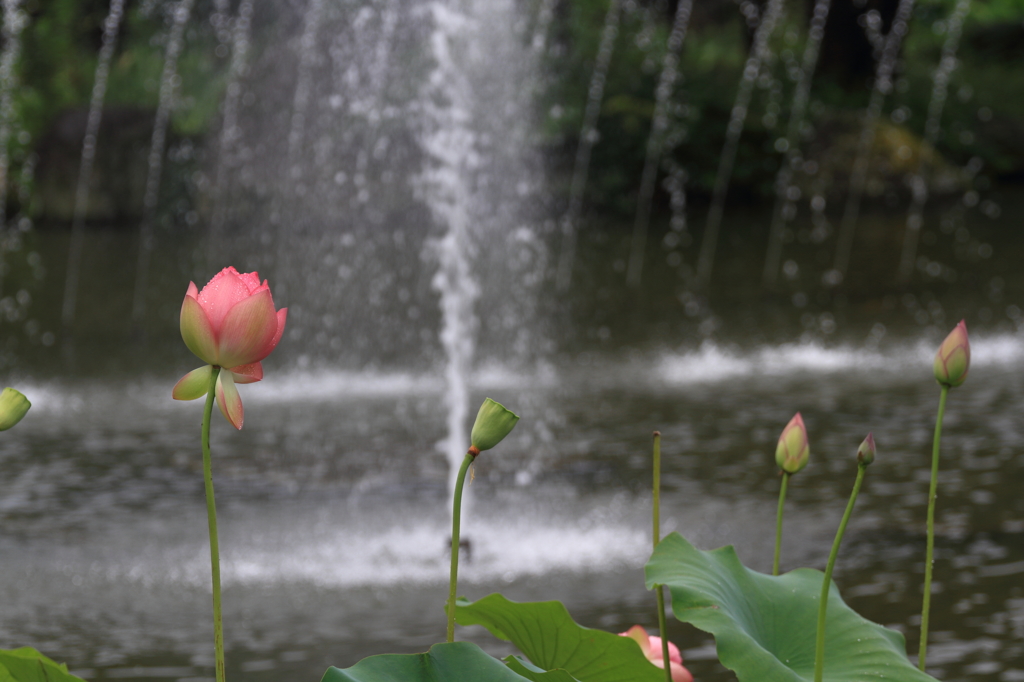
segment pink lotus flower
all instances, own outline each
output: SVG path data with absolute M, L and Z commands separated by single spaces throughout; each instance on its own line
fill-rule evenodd
M 618 634 L 633 639 L 638 643 L 647 659 L 653 664 L 660 668 L 664 669 L 662 642 L 661 638 L 657 636 L 651 636 L 639 625 L 635 625 L 627 631 Z M 691 674 L 683 665 L 683 661 L 680 651 L 673 643 L 668 642 L 671 675 L 673 682 L 694 682 Z
M 798 411 L 784 429 L 778 441 L 776 453 L 776 463 L 784 471 L 790 474 L 795 474 L 807 465 L 809 457 L 809 438 L 801 415 Z
M 213 366 L 222 368 L 216 383 L 217 403 L 223 415 L 237 429 L 242 429 L 244 416 L 242 403 L 235 384 L 255 383 L 263 378 L 262 360 L 276 347 L 284 331 L 287 314 L 286 308 L 276 311 L 267 281 L 261 284 L 257 273 L 239 273 L 232 267 L 227 267 L 214 276 L 200 292 L 192 281 L 185 295 L 180 315 L 180 330 L 185 344 L 195 355 L 208 364 L 185 375 L 173 388 L 172 397 L 178 400 L 194 400 L 207 394 Z
M 950 387 L 956 387 L 964 383 L 968 373 L 970 361 L 970 346 L 965 321 L 961 320 L 945 339 L 938 350 L 933 363 L 935 377 L 940 384 Z

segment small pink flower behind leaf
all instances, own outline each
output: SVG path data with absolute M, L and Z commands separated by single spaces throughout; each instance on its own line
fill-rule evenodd
M 629 637 L 638 643 L 646 658 L 657 667 L 664 669 L 664 664 L 661 638 L 657 636 L 651 636 L 639 625 L 635 625 L 628 630 L 618 634 L 622 636 Z M 689 671 L 683 666 L 683 660 L 679 649 L 672 642 L 668 643 L 670 663 L 670 670 L 673 682 L 693 682 L 693 678 Z
M 244 412 L 236 385 L 256 382 L 263 378 L 262 360 L 271 353 L 282 337 L 287 317 L 287 308 L 275 311 L 268 282 L 261 282 L 257 273 L 239 273 L 232 267 L 227 267 L 214 276 L 201 291 L 191 281 L 183 302 L 180 317 L 181 334 L 186 346 L 196 355 L 208 364 L 189 373 L 178 382 L 172 392 L 172 398 L 180 400 L 192 400 L 205 396 L 208 390 L 213 366 L 221 366 L 216 387 L 217 403 L 224 417 L 239 430 L 243 426 Z
M 956 387 L 964 383 L 968 373 L 970 362 L 970 345 L 965 321 L 961 320 L 945 339 L 940 346 L 936 354 L 933 365 L 935 378 L 942 385 L 948 387 Z
M 780 436 L 776 451 L 776 461 L 778 466 L 787 473 L 792 474 L 797 473 L 807 465 L 809 457 L 809 443 L 807 431 L 799 411 L 789 422 Z

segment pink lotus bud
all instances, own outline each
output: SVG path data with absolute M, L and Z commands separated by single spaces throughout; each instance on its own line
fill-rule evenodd
M 661 638 L 657 636 L 649 636 L 645 630 L 639 625 L 635 625 L 627 631 L 618 634 L 633 639 L 640 645 L 640 647 L 647 659 L 653 664 L 660 668 L 664 669 L 662 642 Z M 694 682 L 691 674 L 683 665 L 683 661 L 680 651 L 673 643 L 669 642 L 670 669 L 673 682 Z
M 807 465 L 809 457 L 809 444 L 807 432 L 800 413 L 798 411 L 785 428 L 779 438 L 776 451 L 776 463 L 784 471 L 790 474 L 795 474 Z
M 263 379 L 261 362 L 279 343 L 285 327 L 287 308 L 276 311 L 267 281 L 261 284 L 257 273 L 239 273 L 232 267 L 227 267 L 214 276 L 200 292 L 191 281 L 181 308 L 180 325 L 182 337 L 189 349 L 208 365 L 192 371 L 180 380 L 171 393 L 177 400 L 192 400 L 206 395 L 213 366 L 221 366 L 216 388 L 217 403 L 226 419 L 238 429 L 242 428 L 244 415 L 240 398 L 235 383 L 251 383 Z
M 875 444 L 872 433 L 870 431 L 868 435 L 859 447 L 857 455 L 858 464 L 866 466 L 871 464 L 874 460 L 876 452 Z
M 934 371 L 935 377 L 940 384 L 947 387 L 956 387 L 961 385 L 967 377 L 970 361 L 970 346 L 965 321 L 961 320 L 942 343 L 937 352 L 934 361 Z

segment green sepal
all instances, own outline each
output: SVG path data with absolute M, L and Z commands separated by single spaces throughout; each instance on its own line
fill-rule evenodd
M 84 682 L 82 679 L 69 673 L 66 664 L 58 664 L 31 647 L 23 647 L 12 650 L 0 650 L 0 682 Z
M 490 398 L 486 398 L 480 408 L 471 432 L 471 445 L 480 451 L 490 450 L 508 435 L 519 421 L 519 417 L 503 406 Z
M 21 393 L 15 389 L 7 387 L 0 394 L 0 431 L 6 430 L 17 424 L 26 414 L 31 406 L 29 400 Z

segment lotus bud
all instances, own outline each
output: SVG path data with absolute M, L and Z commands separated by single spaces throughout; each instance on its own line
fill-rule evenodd
M 940 384 L 947 387 L 956 387 L 961 385 L 967 377 L 970 361 L 970 346 L 965 321 L 961 320 L 942 343 L 937 352 L 934 361 L 934 371 L 935 377 Z
M 807 465 L 809 457 L 809 444 L 807 431 L 799 411 L 789 422 L 780 436 L 776 451 L 776 463 L 785 472 L 791 474 L 797 473 Z
M 869 432 L 868 436 L 864 440 L 859 447 L 857 454 L 857 458 L 859 466 L 865 466 L 869 465 L 874 461 L 876 450 L 873 434 Z
M 6 430 L 17 424 L 25 415 L 31 406 L 31 404 L 23 394 L 13 388 L 7 387 L 0 394 L 0 431 Z
M 482 451 L 493 448 L 510 433 L 520 418 L 500 404 L 487 397 L 480 408 L 471 432 L 471 444 L 470 453 L 476 456 Z

